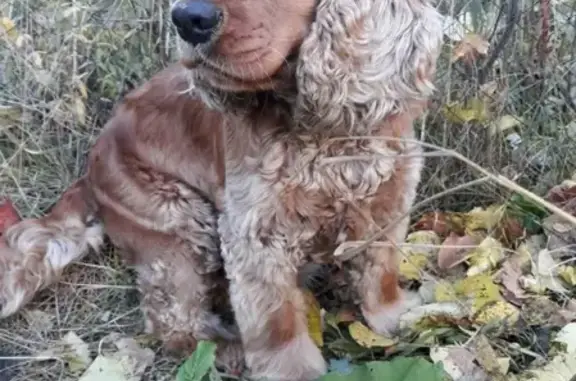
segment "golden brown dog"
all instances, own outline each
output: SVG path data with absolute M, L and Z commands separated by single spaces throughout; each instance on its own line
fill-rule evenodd
M 169 348 L 191 350 L 200 338 L 219 341 L 219 360 L 235 370 L 244 358 L 252 376 L 277 381 L 311 381 L 324 373 L 326 368 L 322 355 L 307 333 L 304 300 L 297 283 L 297 271 L 308 262 L 332 262 L 334 249 L 345 241 L 363 241 L 393 221 L 397 221 L 385 237 L 391 244 L 371 247 L 345 264 L 351 287 L 356 291 L 366 322 L 379 333 L 395 331 L 400 314 L 420 301 L 398 287 L 396 243 L 403 241 L 423 162 L 419 146 L 414 142 L 412 125 L 433 89 L 431 83 L 442 35 L 441 17 L 426 0 L 178 0 L 172 8 L 172 19 L 178 31 L 182 62 L 166 69 L 125 97 L 92 149 L 86 175 L 71 187 L 46 217 L 17 224 L 6 231 L 0 266 L 2 317 L 15 313 L 42 288 L 54 282 L 69 263 L 100 247 L 105 233 L 123 250 L 126 261 L 137 269 L 148 330 L 160 336 Z

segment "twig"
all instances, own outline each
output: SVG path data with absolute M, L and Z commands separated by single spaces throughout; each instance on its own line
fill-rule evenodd
M 485 63 L 478 71 L 478 81 L 480 85 L 485 83 L 489 72 L 490 72 L 496 60 L 505 47 L 512 35 L 514 29 L 519 19 L 518 0 L 507 0 L 508 6 L 506 17 L 506 26 L 501 36 L 501 37 L 491 50 L 490 54 Z

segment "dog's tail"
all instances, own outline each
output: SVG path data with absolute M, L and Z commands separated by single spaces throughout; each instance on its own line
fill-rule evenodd
M 0 233 L 0 318 L 9 316 L 18 311 L 41 290 L 56 282 L 69 264 L 81 258 L 91 250 L 100 250 L 104 240 L 104 230 L 97 217 L 97 210 L 87 190 L 85 178 L 81 178 L 70 186 L 46 215 L 38 219 L 27 219 L 17 222 Z

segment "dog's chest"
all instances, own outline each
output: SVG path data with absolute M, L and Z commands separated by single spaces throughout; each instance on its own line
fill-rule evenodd
M 383 192 L 388 184 L 395 181 L 399 151 L 382 140 L 317 141 L 305 138 L 290 145 L 284 144 L 284 150 L 268 151 L 269 157 L 264 156 L 263 170 L 267 164 L 279 166 L 275 171 L 271 168 L 263 173 L 276 173 L 277 177 L 273 185 L 282 214 L 281 219 L 289 222 L 287 232 L 289 241 L 307 256 L 312 256 L 315 261 L 320 262 L 330 261 L 334 248 L 345 241 L 363 239 L 366 234 L 376 228 L 378 217 L 374 215 L 378 205 L 386 201 Z

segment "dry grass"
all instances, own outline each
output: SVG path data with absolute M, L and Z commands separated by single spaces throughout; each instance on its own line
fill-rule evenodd
M 0 195 L 10 196 L 25 216 L 38 216 L 51 206 L 66 186 L 82 172 L 86 153 L 115 103 L 127 91 L 143 81 L 173 58 L 168 17 L 169 0 L 4 0 L 0 5 L 0 16 L 16 21 L 15 33 L 0 38 Z M 426 142 L 457 151 L 493 173 L 513 173 L 517 182 L 539 194 L 576 170 L 575 127 L 571 127 L 574 100 L 570 99 L 574 50 L 573 3 L 567 2 L 556 6 L 552 15 L 551 50 L 543 60 L 538 54 L 539 23 L 541 19 L 538 2 L 522 1 L 511 36 L 491 70 L 480 75 L 472 67 L 466 72 L 460 64 L 449 65 L 450 50 L 447 46 L 438 75 L 438 92 L 430 112 L 418 130 Z M 67 380 L 71 376 L 63 362 L 33 359 L 71 330 L 95 346 L 99 339 L 113 331 L 136 335 L 142 332 L 142 322 L 132 276 L 121 265 L 115 252 L 111 250 L 74 266 L 61 283 L 42 293 L 29 307 L 50 317 L 50 322 L 39 326 L 24 315 L 0 321 L 0 359 L 11 357 L 3 365 L 15 371 L 9 380 Z M 480 123 L 451 123 L 441 109 L 447 103 L 478 96 L 480 86 L 497 82 L 498 88 L 490 97 L 491 120 L 496 121 L 503 114 L 521 118 L 522 146 L 512 153 L 503 136 L 494 136 Z M 420 190 L 420 200 L 478 178 L 478 173 L 451 157 L 431 157 Z M 507 8 L 489 1 L 442 3 L 443 10 L 473 9 L 475 32 L 498 40 L 507 30 L 506 16 L 498 17 L 498 10 Z M 462 189 L 434 202 L 432 207 L 455 210 L 507 198 L 507 190 L 488 182 L 471 188 Z M 149 379 L 168 379 L 176 364 L 162 355 L 157 357 Z

